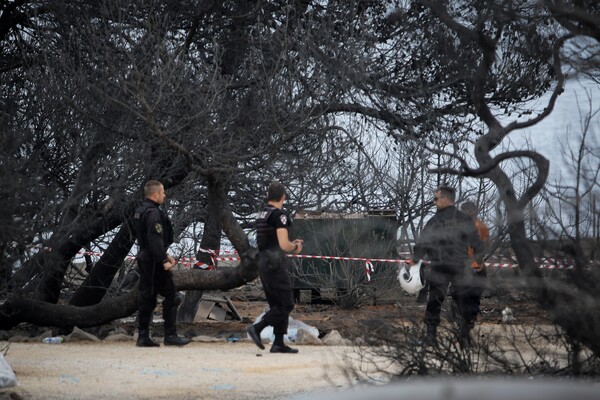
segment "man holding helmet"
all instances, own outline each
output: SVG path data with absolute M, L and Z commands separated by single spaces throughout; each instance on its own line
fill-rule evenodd
M 477 312 L 477 305 L 473 304 L 470 286 L 473 272 L 470 266 L 470 260 L 466 250 L 469 246 L 474 250 L 473 256 L 477 262 L 481 262 L 484 246 L 479 236 L 472 219 L 455 207 L 455 190 L 448 186 L 440 186 L 435 192 L 434 203 L 437 209 L 436 214 L 428 221 L 415 245 L 413 259 L 414 265 L 420 260 L 426 258 L 430 260 L 430 270 L 428 274 L 428 299 L 425 316 L 425 324 L 428 329 L 423 344 L 432 346 L 437 344 L 437 327 L 440 322 L 441 308 L 451 282 L 453 289 L 452 296 L 461 318 L 459 342 L 462 347 L 470 345 L 470 334 Z
M 416 294 L 421 292 L 425 287 L 425 281 L 423 261 L 421 259 L 418 263 L 410 265 L 406 265 L 400 269 L 398 277 L 400 283 L 402 288 L 407 292 L 412 294 Z

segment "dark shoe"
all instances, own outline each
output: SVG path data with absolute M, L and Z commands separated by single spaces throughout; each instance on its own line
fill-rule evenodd
M 254 325 L 251 325 L 246 328 L 247 333 L 250 337 L 257 346 L 262 350 L 266 349 L 265 348 L 262 342 L 259 334 L 257 333 Z
M 190 339 L 176 335 L 166 335 L 164 339 L 164 344 L 166 345 L 170 345 L 181 346 L 189 344 L 191 341 Z
M 158 347 L 161 345 L 160 344 L 152 340 L 150 336 L 148 331 L 144 332 L 140 332 L 138 338 L 136 342 L 136 346 L 139 347 Z
M 282 346 L 278 345 L 272 345 L 271 349 L 270 350 L 271 353 L 285 353 L 294 354 L 299 352 L 298 349 L 295 349 L 285 345 Z

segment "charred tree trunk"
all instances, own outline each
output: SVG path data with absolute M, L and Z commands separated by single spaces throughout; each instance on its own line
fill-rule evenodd
M 258 277 L 258 267 L 256 263 L 258 252 L 256 248 L 251 247 L 246 234 L 235 217 L 232 211 L 228 201 L 226 192 L 223 186 L 216 187 L 217 198 L 221 208 L 220 219 L 221 228 L 238 253 L 240 258 L 240 265 L 236 272 L 245 283 L 253 280 Z
M 208 179 L 207 207 L 205 215 L 204 228 L 200 245 L 201 249 L 207 249 L 214 250 L 218 253 L 220 249 L 221 232 L 220 221 L 220 211 L 216 186 L 223 184 L 212 177 Z M 178 311 L 177 320 L 180 322 L 192 322 L 198 310 L 199 303 L 204 291 L 196 290 L 187 290 L 183 302 Z M 197 261 L 204 263 L 208 265 L 213 265 L 213 259 L 209 253 L 199 251 L 196 255 Z
M 80 210 L 79 216 L 93 215 L 86 220 L 84 216 L 75 223 L 67 221 L 53 236 L 50 242 L 52 247 L 50 251 L 45 251 L 37 255 L 30 264 L 20 268 L 13 278 L 10 289 L 20 291 L 24 285 L 30 286 L 34 278 L 38 277 L 34 291 L 34 299 L 54 303 L 58 301 L 65 273 L 73 257 L 86 245 L 106 233 L 114 229 L 123 223 L 124 216 L 131 216 L 141 195 L 137 193 L 127 198 L 122 197 L 115 199 L 110 199 L 105 206 L 109 212 L 99 215 L 91 210 Z M 163 151 L 156 155 L 157 163 L 153 167 L 155 171 L 159 171 L 164 175 L 159 174 L 166 188 L 179 184 L 189 173 L 190 169 L 175 156 L 172 151 Z M 105 276 L 111 273 L 97 272 Z
M 80 328 L 98 326 L 112 321 L 119 318 L 123 318 L 132 314 L 137 310 L 138 298 L 138 290 L 137 286 L 126 294 L 108 299 L 92 306 L 80 307 L 69 305 L 59 305 L 19 296 L 12 296 L 0 309 L 0 329 L 10 329 L 22 322 L 27 322 L 42 326 L 51 326 L 71 329 L 74 325 Z
M 90 221 L 79 221 L 78 228 L 70 231 L 58 233 L 48 242 L 49 249 L 45 249 L 36 254 L 30 262 L 19 269 L 14 275 L 9 284 L 9 290 L 13 292 L 31 292 L 35 291 L 35 295 L 38 300 L 53 302 L 57 302 L 62 282 L 62 278 L 71 260 L 81 248 L 103 234 L 115 228 L 121 224 L 121 217 L 123 210 L 111 210 L 109 215 L 99 216 Z
M 99 303 L 106 293 L 113 280 L 115 275 L 121 267 L 125 258 L 131 249 L 135 241 L 135 237 L 132 233 L 132 227 L 125 223 L 111 242 L 111 243 L 104 253 L 92 269 L 91 272 L 69 301 L 70 305 L 82 307 L 89 306 Z
M 34 271 L 39 271 L 41 276 L 34 293 L 34 298 L 38 300 L 56 303 L 58 300 L 63 281 L 64 275 L 72 259 L 85 245 L 120 225 L 122 213 L 115 210 L 107 217 L 100 217 L 88 225 L 85 221 L 80 221 L 79 226 L 75 231 L 66 233 L 63 230 L 56 239 L 63 242 L 50 251 L 42 253 L 42 262 L 34 267 Z M 133 202 L 123 206 L 131 207 Z
M 68 328 L 97 326 L 132 315 L 137 311 L 138 303 L 138 291 L 137 286 L 126 294 L 106 299 L 99 303 L 91 306 L 79 307 L 71 305 L 59 305 L 20 296 L 14 296 L 8 299 L 0 308 L 0 329 L 10 329 L 22 322 L 26 322 L 41 326 L 52 326 Z M 176 287 L 180 290 L 228 290 L 241 286 L 249 281 L 244 277 L 257 275 L 256 259 L 258 252 L 255 248 L 250 248 L 242 254 L 239 267 L 210 271 L 199 270 L 183 271 L 175 271 L 173 276 Z
M 28 299 L 21 296 L 14 296 L 8 299 L 0 308 L 0 329 L 9 329 L 23 322 L 27 322 L 43 326 L 54 326 L 68 328 L 75 326 L 82 327 L 97 326 L 115 319 L 132 315 L 137 309 L 137 286 L 136 289 L 125 295 L 107 299 L 92 306 L 78 307 L 71 305 L 57 305 L 35 299 Z M 238 267 L 211 271 L 197 270 L 175 271 L 173 275 L 176 287 L 180 290 L 197 290 L 201 291 L 216 290 L 228 290 L 241 286 L 254 279 L 258 276 L 258 267 L 256 263 L 258 251 L 250 246 L 247 236 L 233 214 L 228 201 L 226 188 L 221 184 L 214 184 L 214 203 L 219 205 L 220 224 L 240 256 L 240 263 Z
M 193 289 L 206 291 L 215 290 L 227 290 L 242 286 L 249 281 L 244 277 L 253 275 L 253 271 L 257 271 L 256 258 L 259 252 L 255 249 L 251 248 L 246 252 L 240 255 L 240 265 L 237 267 L 218 270 L 212 270 L 208 271 L 202 270 L 178 271 L 172 275 L 176 286 L 180 290 L 188 290 Z M 259 275 L 255 272 L 253 276 Z

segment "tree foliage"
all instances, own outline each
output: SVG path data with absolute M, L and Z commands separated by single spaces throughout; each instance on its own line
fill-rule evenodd
M 599 10 L 594 2 L 504 0 L 500 1 L 299 1 L 132 1 L 0 1 L 1 144 L 2 200 L 6 210 L 0 221 L 1 275 L 9 300 L 4 305 L 3 327 L 20 322 L 28 301 L 59 302 L 67 268 L 80 250 L 103 244 L 104 253 L 73 296 L 64 300 L 84 309 L 100 302 L 134 244 L 130 224 L 131 213 L 141 196 L 140 186 L 150 177 L 165 182 L 177 234 L 200 222 L 205 227 L 200 246 L 218 248 L 223 231 L 243 260 L 234 271 L 178 271 L 180 289 L 234 288 L 256 277 L 255 253 L 244 231 L 261 201 L 267 181 L 278 178 L 289 187 L 292 208 L 363 211 L 372 207 L 395 208 L 403 225 L 418 231 L 418 220 L 427 212 L 429 192 L 442 181 L 466 187 L 465 196 L 492 182 L 504 207 L 506 230 L 520 263 L 541 301 L 570 334 L 598 351 L 592 332 L 576 333 L 574 320 L 564 318 L 551 283 L 543 285 L 526 238 L 523 210 L 545 184 L 549 162 L 534 151 L 496 152 L 511 132 L 536 124 L 551 112 L 567 75 L 575 70 L 594 76 L 597 72 Z M 538 171 L 532 182 L 518 190 L 502 166 L 514 158 L 529 159 Z M 549 103 L 540 110 L 532 109 L 528 103 L 551 91 Z M 67 311 L 57 314 L 57 325 L 71 326 L 74 322 Z M 590 311 L 587 317 L 596 322 L 599 317 Z

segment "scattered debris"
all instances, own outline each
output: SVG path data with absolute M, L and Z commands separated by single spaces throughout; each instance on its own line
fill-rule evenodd
M 8 363 L 5 359 L 3 354 L 0 353 L 0 388 L 5 388 L 9 387 L 16 386 L 17 382 L 16 376 L 12 369 Z
M 319 338 L 308 332 L 303 329 L 299 329 L 301 330 L 298 330 L 295 343 L 301 345 L 323 345 L 323 343 Z
M 324 336 L 322 340 L 323 344 L 330 346 L 351 346 L 352 342 L 348 339 L 343 338 L 340 333 L 336 330 L 333 330 Z
M 319 333 L 318 329 L 301 321 L 295 319 L 289 316 L 288 328 L 287 333 L 284 337 L 284 340 L 290 342 L 297 342 L 298 332 L 302 330 L 306 332 L 306 334 L 311 335 L 318 340 Z M 273 342 L 275 338 L 272 326 L 268 326 L 262 330 L 260 334 L 262 342 L 267 341 Z M 258 316 L 254 322 L 255 323 L 261 320 L 265 314 L 266 310 Z
M 64 337 L 66 342 L 85 341 L 99 341 L 101 340 L 97 337 L 91 334 L 84 331 L 77 327 L 74 327 L 72 332 L 68 335 Z
M 194 318 L 194 322 L 201 322 L 206 319 L 210 319 L 217 320 L 222 322 L 226 320 L 228 315 L 230 315 L 232 319 L 238 320 L 242 320 L 242 319 L 237 310 L 229 298 L 222 296 L 217 296 L 203 295 Z M 229 309 L 229 311 L 226 310 L 220 305 L 225 304 Z
M 502 311 L 502 323 L 511 323 L 515 321 L 516 320 L 514 316 L 513 315 L 512 309 L 507 306 Z

